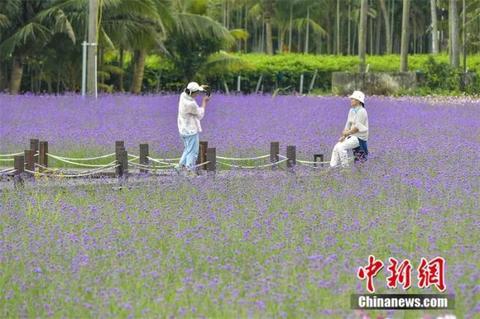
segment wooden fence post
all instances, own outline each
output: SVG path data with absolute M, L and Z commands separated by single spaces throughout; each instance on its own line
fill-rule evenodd
M 39 148 L 38 163 L 43 166 L 46 167 L 48 167 L 48 155 L 47 157 L 48 149 L 48 142 L 46 141 L 40 141 L 39 144 Z M 39 171 L 42 172 L 44 171 L 44 168 L 40 168 Z
M 24 172 L 25 160 L 23 155 L 17 155 L 15 156 L 14 157 L 14 166 L 15 170 L 14 175 L 14 187 L 17 188 L 23 186 L 23 182 L 22 175 Z
M 128 154 L 127 150 L 123 149 L 121 152 L 121 161 L 122 169 L 124 177 L 127 177 L 128 173 Z
M 37 154 L 37 153 L 39 149 L 39 139 L 30 139 L 30 150 L 34 151 L 34 155 Z M 39 159 L 39 155 L 35 156 L 34 157 L 34 163 L 38 163 L 39 162 L 38 157 Z
M 287 167 L 291 168 L 295 166 L 296 164 L 296 146 L 295 146 L 289 145 L 291 146 L 287 146 Z
M 206 153 L 208 163 L 207 166 L 207 171 L 211 172 L 215 172 L 216 170 L 216 148 L 207 148 L 207 155 Z
M 271 163 L 275 163 L 279 161 L 279 155 L 280 151 L 279 142 L 271 142 L 270 145 L 270 161 Z M 272 169 L 273 169 L 278 165 L 274 165 L 273 167 L 272 165 Z
M 123 159 L 122 160 L 123 152 L 125 150 L 123 141 L 116 141 L 115 144 L 115 155 L 116 163 L 121 165 L 119 166 L 117 166 L 115 170 L 116 176 L 119 177 L 123 176 L 123 169 L 122 165 Z
M 35 165 L 34 167 L 35 160 L 35 156 L 34 158 L 35 151 L 31 149 L 30 150 L 26 150 L 24 151 L 25 163 L 25 167 L 26 169 L 31 171 L 35 171 Z
M 149 145 L 145 143 L 146 144 L 140 144 L 139 149 L 140 150 L 139 157 L 139 163 L 143 165 L 149 165 L 149 159 L 148 161 L 149 151 Z M 141 168 L 140 169 L 140 173 L 147 173 L 148 171 L 148 170 Z
M 200 141 L 199 154 L 198 158 L 197 159 L 197 165 L 203 163 L 207 161 L 207 157 L 208 141 Z M 199 169 L 206 170 L 208 170 L 207 169 L 206 165 L 204 165 Z
M 323 167 L 324 155 L 322 154 L 314 154 L 314 167 L 317 167 L 317 159 L 320 159 L 320 162 L 323 162 L 319 164 L 321 165 L 319 166 Z

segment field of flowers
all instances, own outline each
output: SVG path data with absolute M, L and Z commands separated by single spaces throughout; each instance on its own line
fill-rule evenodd
M 371 97 L 367 101 L 370 129 L 369 162 L 346 170 L 320 170 L 298 169 L 298 173 L 265 171 L 189 179 L 171 176 L 151 179 L 140 188 L 117 190 L 105 184 L 34 188 L 17 191 L 4 189 L 0 193 L 0 317 L 110 318 L 328 318 L 433 318 L 450 314 L 460 318 L 480 318 L 480 100 Z M 69 156 L 94 156 L 113 152 L 115 140 L 124 140 L 128 152 L 138 154 L 138 144 L 148 142 L 153 155 L 177 156 L 182 149 L 176 128 L 177 96 L 102 96 L 96 101 L 84 100 L 77 96 L 2 96 L 0 100 L 0 154 L 24 150 L 31 137 L 49 141 L 49 152 Z M 213 96 L 202 124 L 204 131 L 201 138 L 217 148 L 217 153 L 242 157 L 268 153 L 270 141 L 280 141 L 282 154 L 286 145 L 297 145 L 298 158 L 312 160 L 313 153 L 323 153 L 330 159 L 330 151 L 344 126 L 349 106 L 349 99 L 336 97 L 250 96 Z M 455 294 L 455 309 L 446 311 L 379 311 L 363 313 L 350 309 L 350 294 L 366 292 L 365 283 L 355 278 L 358 267 L 366 265 L 370 254 L 385 262 L 391 257 L 410 260 L 417 266 L 422 257 L 443 256 L 446 260 L 446 292 Z M 387 289 L 385 268 L 374 280 L 378 293 L 403 293 L 401 289 Z M 437 293 L 436 288 L 410 288 L 407 293 Z

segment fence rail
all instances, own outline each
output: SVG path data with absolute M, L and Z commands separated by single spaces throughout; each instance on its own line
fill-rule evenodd
M 155 173 L 161 171 L 178 169 L 178 163 L 181 158 L 156 158 L 149 156 L 148 144 L 140 144 L 139 155 L 128 154 L 123 141 L 115 141 L 115 152 L 91 157 L 68 157 L 48 152 L 48 142 L 30 139 L 30 148 L 22 152 L 7 154 L 0 154 L 0 162 L 13 162 L 13 167 L 0 169 L 0 176 L 14 176 L 17 182 L 25 175 L 35 177 L 77 178 L 109 176 L 122 177 L 130 175 L 129 169 L 138 169 L 140 173 Z M 280 154 L 280 147 L 279 142 L 270 142 L 270 154 L 246 157 L 230 157 L 217 155 L 216 148 L 208 147 L 208 142 L 202 141 L 200 145 L 200 152 L 196 165 L 190 169 L 200 169 L 209 172 L 217 172 L 217 165 L 231 169 L 276 169 L 285 162 L 287 168 L 292 168 L 298 164 L 306 167 L 315 168 L 323 167 L 327 162 L 323 161 L 323 154 L 314 154 L 313 161 L 296 159 L 296 147 L 292 145 L 286 146 L 286 156 Z M 49 167 L 49 159 L 62 163 L 74 166 L 74 168 L 58 167 Z M 105 164 L 96 164 L 92 161 L 104 160 L 112 157 L 113 160 Z M 258 161 L 258 164 L 251 164 Z

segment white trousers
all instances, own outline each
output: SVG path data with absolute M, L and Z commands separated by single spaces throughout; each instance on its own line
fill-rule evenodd
M 344 142 L 339 142 L 334 146 L 331 157 L 330 166 L 333 167 L 337 166 L 341 163 L 342 166 L 348 166 L 350 158 L 353 158 L 353 152 L 352 150 L 360 145 L 357 136 L 350 136 L 343 141 Z

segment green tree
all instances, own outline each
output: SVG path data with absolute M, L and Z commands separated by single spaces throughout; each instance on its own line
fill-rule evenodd
M 75 34 L 68 18 L 64 11 L 60 9 L 50 10 L 50 14 L 44 14 L 46 10 L 52 6 L 53 2 L 48 0 L 11 0 L 0 2 L 0 10 L 3 16 L 0 20 L 0 57 L 6 58 L 10 58 L 12 62 L 10 78 L 9 90 L 11 94 L 17 94 L 21 86 L 24 65 L 27 60 L 41 53 L 42 48 L 46 46 L 55 34 L 60 33 L 66 33 L 74 44 L 75 42 Z

